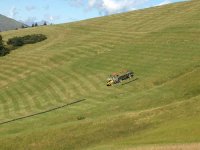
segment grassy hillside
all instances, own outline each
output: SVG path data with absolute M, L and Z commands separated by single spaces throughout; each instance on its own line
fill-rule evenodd
M 17 28 L 21 28 L 23 24 L 19 22 L 18 22 L 15 20 L 7 17 L 0 14 L 0 31 L 15 30 Z
M 4 41 L 13 36 L 21 36 L 29 34 L 38 33 L 47 35 L 48 39 L 40 43 L 21 47 L 5 57 L 0 58 L 0 122 L 47 110 L 85 97 L 86 100 L 51 112 L 5 124 L 0 125 L 0 148 L 5 149 L 90 149 L 102 150 L 109 149 L 131 149 L 139 146 L 159 144 L 163 145 L 188 143 L 188 145 L 181 145 L 181 147 L 199 147 L 200 137 L 200 59 L 200 1 L 190 1 L 121 14 L 73 23 L 15 31 L 3 32 Z M 133 70 L 138 79 L 126 84 L 106 87 L 106 78 L 110 73 L 120 71 L 127 68 Z M 77 119 L 82 117 L 86 118 L 81 120 Z

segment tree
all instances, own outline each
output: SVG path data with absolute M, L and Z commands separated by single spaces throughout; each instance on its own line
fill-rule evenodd
M 38 26 L 37 21 L 34 26 L 37 27 Z
M 0 36 L 0 56 L 4 56 L 9 53 L 8 49 L 5 48 L 3 42 L 1 34 Z
M 47 22 L 45 20 L 43 25 L 46 26 L 47 24 Z
M 1 34 L 0 36 L 0 47 L 4 46 L 3 45 L 3 42 Z
M 36 25 L 33 23 L 32 26 L 33 27 Z

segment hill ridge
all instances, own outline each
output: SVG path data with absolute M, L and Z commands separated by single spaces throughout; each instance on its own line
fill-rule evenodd
M 26 26 L 26 25 L 11 18 L 9 18 L 5 16 L 0 14 L 0 31 L 2 32 L 3 31 L 14 30 L 20 28 L 22 28 L 22 24 L 24 26 Z

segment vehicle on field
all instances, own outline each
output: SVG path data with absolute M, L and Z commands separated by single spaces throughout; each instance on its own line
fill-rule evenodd
M 114 84 L 120 83 L 124 80 L 126 80 L 132 78 L 134 76 L 134 72 L 132 71 L 126 70 L 118 73 L 114 73 L 110 75 L 109 76 L 107 79 L 107 86 L 112 86 Z

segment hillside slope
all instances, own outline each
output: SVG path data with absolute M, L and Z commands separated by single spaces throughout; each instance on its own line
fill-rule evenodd
M 5 149 L 80 149 L 131 149 L 139 145 L 187 143 L 200 143 L 200 137 L 200 69 L 200 1 L 190 1 L 136 11 L 72 23 L 53 26 L 33 28 L 19 31 L 10 31 L 1 33 L 5 41 L 10 37 L 38 33 L 47 35 L 48 39 L 40 43 L 21 47 L 5 57 L 0 58 L 0 122 L 40 112 L 85 98 L 86 100 L 57 110 L 20 120 L 0 125 L 0 148 Z M 120 71 L 127 68 L 133 70 L 136 75 L 137 80 L 110 87 L 106 87 L 106 78 L 110 73 Z M 194 147 L 200 144 L 190 145 Z
M 17 28 L 21 28 L 23 24 L 23 23 L 18 22 L 15 20 L 7 17 L 0 14 L 0 31 L 15 30 Z

